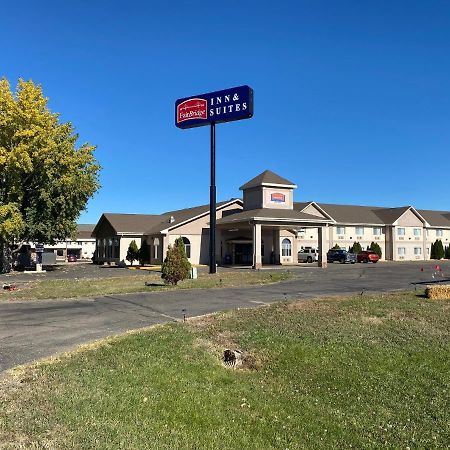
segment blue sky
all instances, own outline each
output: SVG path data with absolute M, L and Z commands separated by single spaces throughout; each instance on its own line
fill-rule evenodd
M 240 196 L 239 186 L 267 168 L 299 184 L 294 200 L 389 206 L 413 205 L 419 208 L 450 210 L 450 1 L 431 1 L 234 1 L 220 2 L 202 1 L 88 1 L 66 2 L 45 0 L 3 3 L 2 12 L 0 74 L 15 84 L 19 76 L 42 84 L 52 110 L 61 113 L 62 120 L 74 123 L 82 141 L 98 145 L 96 155 L 102 166 L 101 187 L 78 222 L 96 222 L 102 212 L 152 213 L 209 203 L 209 128 L 178 130 L 174 125 L 174 103 L 177 98 L 247 84 L 255 90 L 255 113 L 253 119 L 217 125 L 217 200 Z

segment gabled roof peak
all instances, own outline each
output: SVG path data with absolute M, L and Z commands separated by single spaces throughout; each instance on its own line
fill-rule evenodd
M 248 189 L 261 186 L 273 186 L 295 188 L 298 186 L 294 183 L 280 176 L 269 170 L 265 170 L 265 171 L 255 177 L 240 187 L 239 189 L 242 190 Z

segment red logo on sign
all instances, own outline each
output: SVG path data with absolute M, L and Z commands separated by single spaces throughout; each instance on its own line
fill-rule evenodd
M 207 119 L 208 116 L 207 111 L 207 100 L 199 98 L 193 98 L 184 101 L 177 106 L 177 123 L 183 122 L 187 120 L 196 119 Z
M 283 203 L 285 202 L 285 195 L 281 193 L 272 193 L 271 196 L 271 200 L 272 202 Z

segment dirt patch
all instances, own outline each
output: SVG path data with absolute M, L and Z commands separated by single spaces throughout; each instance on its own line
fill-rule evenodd
M 379 317 L 375 316 L 362 316 L 361 319 L 363 322 L 368 324 L 375 325 L 380 325 L 383 323 L 383 319 Z
M 334 305 L 327 301 L 329 298 L 321 300 L 300 300 L 287 303 L 286 307 L 288 311 L 334 311 L 337 305 Z

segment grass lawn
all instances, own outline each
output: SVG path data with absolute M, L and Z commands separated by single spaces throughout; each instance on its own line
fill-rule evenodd
M 283 303 L 267 307 L 237 311 L 161 326 L 110 340 L 57 361 L 19 370 L 3 379 L 0 389 L 0 447 L 66 448 L 85 449 L 240 449 L 360 448 L 447 448 L 450 441 L 449 421 L 450 357 L 450 302 L 432 301 L 408 293 Z M 243 349 L 253 357 L 253 367 L 235 371 L 221 365 L 222 350 L 227 347 Z
M 0 301 L 28 300 L 41 299 L 56 299 L 80 297 L 88 297 L 127 293 L 168 290 L 176 289 L 211 288 L 246 286 L 271 283 L 289 279 L 294 274 L 284 271 L 275 271 L 271 272 L 265 271 L 230 271 L 212 275 L 200 272 L 197 279 L 181 281 L 177 286 L 165 285 L 161 278 L 160 273 L 149 272 L 144 275 L 138 274 L 134 276 L 102 278 L 85 278 L 65 280 L 55 280 L 47 279 L 30 281 L 19 285 L 19 290 L 15 291 L 0 290 Z

